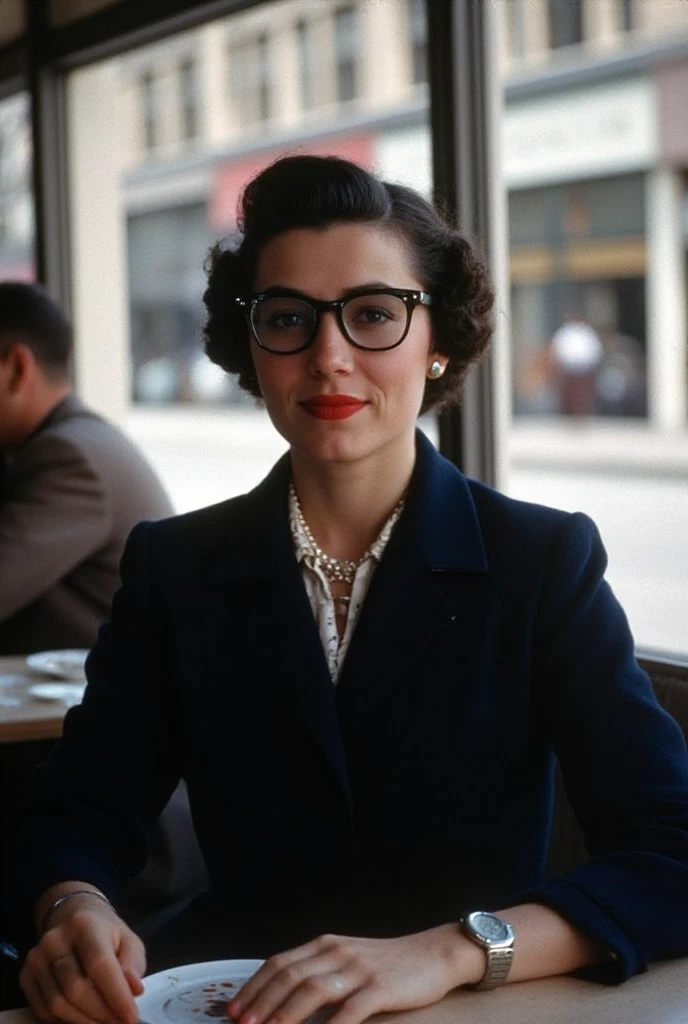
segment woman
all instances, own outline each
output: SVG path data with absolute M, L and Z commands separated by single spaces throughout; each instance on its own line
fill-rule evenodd
M 212 886 L 151 949 L 158 965 L 239 955 L 270 957 L 228 1009 L 241 1024 L 297 1024 L 324 1004 L 337 1003 L 333 1024 L 357 1024 L 374 1012 L 426 1005 L 461 984 L 485 986 L 583 969 L 602 980 L 621 981 L 655 958 L 688 952 L 688 765 L 681 731 L 658 706 L 636 662 L 626 620 L 603 578 L 606 556 L 589 519 L 514 501 L 460 475 L 415 429 L 417 414 L 455 397 L 468 367 L 483 351 L 490 335 L 492 295 L 484 268 L 471 248 L 419 196 L 338 159 L 301 156 L 282 159 L 251 182 L 242 198 L 242 241 L 235 251 L 215 250 L 209 265 L 207 350 L 263 403 L 290 450 L 255 491 L 215 507 L 135 529 L 122 562 L 122 587 L 89 661 L 86 699 L 67 716 L 63 742 L 37 784 L 32 813 L 23 832 L 21 898 L 34 906 L 39 937 L 22 970 L 22 985 L 35 1012 L 45 1020 L 133 1022 L 146 961 L 142 945 L 113 909 L 118 881 L 144 863 L 142 831 L 184 776 Z M 592 861 L 563 878 L 544 880 L 555 750 L 587 840 Z

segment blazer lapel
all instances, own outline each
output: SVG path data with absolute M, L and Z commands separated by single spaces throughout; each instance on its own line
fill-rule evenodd
M 225 527 L 227 539 L 207 582 L 216 590 L 222 591 L 235 610 L 240 608 L 243 638 L 265 679 L 285 708 L 285 713 L 295 715 L 322 753 L 343 792 L 351 812 L 351 799 L 345 754 L 338 722 L 333 684 L 316 624 L 293 550 L 288 522 L 288 487 L 290 472 L 288 456 L 284 456 L 262 483 L 236 506 L 237 517 Z
M 415 663 L 419 668 L 428 645 L 441 642 L 443 633 L 464 614 L 472 595 L 471 578 L 488 570 L 487 561 L 476 511 L 466 480 L 454 466 L 436 452 L 428 440 L 419 432 L 417 438 L 417 460 L 404 511 L 393 533 L 374 575 L 341 672 L 336 694 L 340 710 L 355 704 L 358 713 L 392 697 L 395 689 Z M 469 586 L 451 586 L 449 597 L 443 585 L 445 576 L 464 576 Z

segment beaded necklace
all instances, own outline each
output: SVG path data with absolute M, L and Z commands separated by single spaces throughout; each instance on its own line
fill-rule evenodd
M 313 558 L 316 563 L 330 582 L 343 582 L 349 585 L 353 583 L 357 570 L 368 556 L 373 545 L 368 548 L 361 557 L 355 560 L 343 559 L 338 559 L 326 554 L 317 543 L 304 517 L 298 498 L 292 484 L 290 493 L 293 497 L 297 520 L 304 533 L 310 547 Z M 396 519 L 402 508 L 405 500 L 405 494 L 396 505 L 390 517 Z

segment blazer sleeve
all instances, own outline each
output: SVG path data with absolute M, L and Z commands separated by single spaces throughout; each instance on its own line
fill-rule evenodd
M 535 887 L 526 897 L 552 906 L 586 933 L 596 937 L 616 954 L 614 961 L 598 971 L 601 980 L 619 981 L 644 969 L 649 961 L 688 953 L 688 758 L 682 730 L 655 699 L 649 679 L 635 661 L 632 637 L 624 614 L 605 579 L 606 555 L 594 523 L 580 513 L 567 518 L 552 547 L 544 578 L 536 631 L 537 675 L 548 724 L 568 795 L 583 832 L 590 859 L 584 866 Z
M 13 918 L 24 935 L 37 897 L 49 886 L 68 879 L 90 881 L 115 900 L 119 883 L 143 869 L 147 857 L 145 830 L 164 808 L 181 775 L 175 733 L 174 698 L 170 681 L 173 675 L 158 619 L 159 601 L 150 580 L 148 561 L 150 523 L 137 526 L 128 540 L 121 564 L 122 585 L 114 600 L 110 622 L 104 626 L 86 664 L 88 681 L 82 704 L 67 712 L 62 738 L 46 763 L 38 770 L 13 854 L 9 894 Z
M 110 502 L 98 475 L 78 447 L 61 437 L 45 435 L 31 442 L 28 449 L 19 456 L 9 473 L 0 507 L 0 621 L 4 621 L 46 592 L 107 541 L 111 528 Z

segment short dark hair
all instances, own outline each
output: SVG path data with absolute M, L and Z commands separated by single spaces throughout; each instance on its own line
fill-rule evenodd
M 492 334 L 494 295 L 487 268 L 478 250 L 447 221 L 426 199 L 409 187 L 384 181 L 353 163 L 336 157 L 300 155 L 282 157 L 251 180 L 241 195 L 238 220 L 239 235 L 234 243 L 216 244 L 205 263 L 209 283 L 204 294 L 207 316 L 204 331 L 206 351 L 210 359 L 228 372 L 238 374 L 239 385 L 258 398 L 261 393 L 251 357 L 249 331 L 244 314 L 234 299 L 251 295 L 258 257 L 265 244 L 280 233 L 297 228 L 324 228 L 334 223 L 369 222 L 387 226 L 406 241 L 418 278 L 434 300 L 431 312 L 435 348 L 450 359 L 440 380 L 427 380 L 421 413 L 457 399 L 468 368 L 484 354 Z
M 40 285 L 18 281 L 0 282 L 0 354 L 4 354 L 16 339 L 20 339 L 29 346 L 41 368 L 51 375 L 67 376 L 72 348 L 72 329 L 67 317 Z

